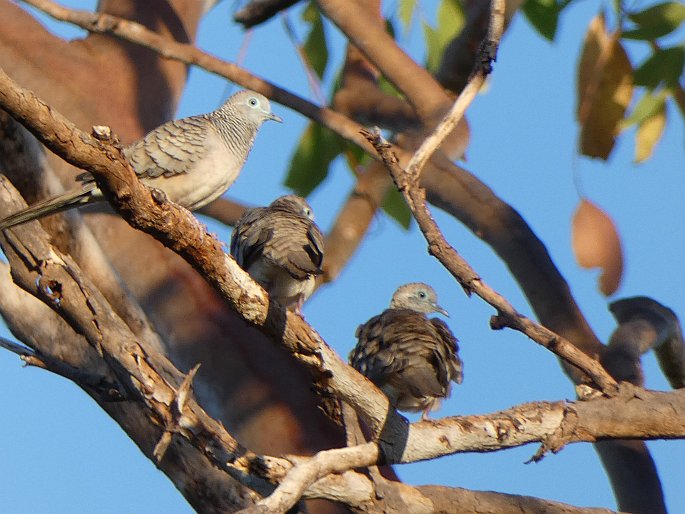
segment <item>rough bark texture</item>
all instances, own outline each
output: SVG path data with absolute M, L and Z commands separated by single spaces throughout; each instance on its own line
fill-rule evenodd
M 41 351 L 23 357 L 75 380 L 115 418 L 150 458 L 155 458 L 191 503 L 203 512 L 267 508 L 283 513 L 302 497 L 338 500 L 361 512 L 460 512 L 579 512 L 572 507 L 537 499 L 436 487 L 413 488 L 352 469 L 380 463 L 410 462 L 461 451 L 488 451 L 533 442 L 542 443 L 536 458 L 576 441 L 601 441 L 598 447 L 622 508 L 638 512 L 662 512 L 663 500 L 655 468 L 643 442 L 603 440 L 613 438 L 684 437 L 685 427 L 672 413 L 685 411 L 681 393 L 659 394 L 616 384 L 593 358 L 598 357 L 616 379 L 641 384 L 639 354 L 656 347 L 674 387 L 682 383 L 682 337 L 667 308 L 651 305 L 617 315 L 623 325 L 607 347 L 595 337 L 543 245 L 521 217 L 474 176 L 450 162 L 466 145 L 468 130 L 462 122 L 413 184 L 395 180 L 408 198 L 436 256 L 441 256 L 465 288 L 477 291 L 500 310 L 494 325 L 520 329 L 576 366 L 566 368 L 576 382 L 586 375 L 612 397 L 567 404 L 528 404 L 492 415 L 410 424 L 395 412 L 381 393 L 343 363 L 304 321 L 269 304 L 263 292 L 223 252 L 220 245 L 186 212 L 168 204 L 157 205 L 133 177 L 114 146 L 88 138 L 48 109 L 20 112 L 23 99 L 8 86 L 2 88 L 3 105 L 66 160 L 92 171 L 116 208 L 129 223 L 161 240 L 171 251 L 107 212 L 91 215 L 85 224 L 77 213 L 43 222 L 57 250 L 50 249 L 44 234 L 19 227 L 2 242 L 19 284 L 62 313 L 64 321 L 1 276 L 8 293 L 0 301 L 0 307 L 16 336 Z M 228 63 L 223 63 L 189 46 L 207 3 L 186 0 L 102 1 L 101 12 L 137 21 L 157 35 L 116 18 L 67 13 L 73 21 L 94 30 L 87 38 L 68 43 L 53 37 L 14 3 L 0 0 L 0 67 L 83 130 L 106 121 L 126 144 L 170 117 L 184 85 L 188 63 L 199 64 L 295 108 L 370 151 L 356 123 L 330 109 L 321 109 Z M 442 85 L 407 57 L 379 23 L 378 5 L 350 0 L 318 0 L 319 7 L 349 38 L 346 84 L 334 103 L 344 114 L 407 131 L 398 137 L 399 163 L 407 164 L 411 153 L 452 104 L 443 86 L 460 91 L 464 85 L 462 61 L 470 59 L 483 31 L 483 2 L 468 2 L 471 30 L 448 47 L 439 77 Z M 434 234 L 423 196 L 470 227 L 500 255 L 522 287 L 544 328 L 524 319 L 486 287 Z M 46 157 L 28 134 L 5 117 L 0 118 L 0 168 L 30 201 L 60 189 L 58 178 L 70 183 L 75 170 L 51 154 Z M 365 169 L 329 237 L 331 256 L 324 280 L 333 280 L 359 243 L 389 183 L 378 164 Z M 345 448 L 342 430 L 318 409 L 321 399 L 310 392 L 314 382 L 320 392 L 350 402 L 378 441 Z M 375 84 L 381 73 L 405 94 L 406 103 L 380 94 Z M 371 90 L 374 107 L 353 101 L 358 85 Z M 4 210 L 16 209 L 12 188 L 3 184 Z M 340 505 L 315 503 L 309 512 L 341 511 Z M 200 362 L 203 366 L 194 381 L 180 373 Z M 313 459 L 267 457 L 281 454 L 310 455 L 327 447 Z M 29 327 L 42 315 L 52 323 L 33 332 Z M 226 429 L 194 404 L 190 384 L 199 401 Z M 326 395 L 323 402 L 334 418 L 336 403 Z M 49 8 L 50 1 L 34 0 L 28 3 Z M 236 208 L 220 214 L 231 220 Z M 269 2 L 279 9 L 290 2 Z M 254 507 L 260 496 L 274 493 Z M 120 349 L 110 341 L 127 342 Z
M 133 230 L 121 220 L 106 214 L 95 214 L 89 217 L 88 225 L 117 273 L 132 291 L 159 331 L 172 358 L 182 370 L 200 362 L 204 363 L 196 381 L 196 391 L 204 405 L 246 444 L 257 451 L 272 454 L 292 453 L 303 454 L 343 444 L 342 433 L 320 412 L 310 391 L 311 379 L 300 366 L 258 332 L 249 328 L 221 302 L 204 280 L 181 259 L 144 234 Z M 107 123 L 125 143 L 131 142 L 172 116 L 185 83 L 187 68 L 182 63 L 161 58 L 157 53 L 111 36 L 92 34 L 80 41 L 64 42 L 45 31 L 30 15 L 13 3 L 3 0 L 0 4 L 0 63 L 18 82 L 34 91 L 87 132 L 92 125 Z M 101 3 L 101 11 L 136 20 L 163 35 L 184 42 L 192 42 L 201 13 L 201 4 L 193 1 L 164 1 L 142 2 L 118 1 Z M 66 183 L 72 183 L 75 171 L 61 160 L 48 156 L 51 167 Z M 64 251 L 78 254 L 68 233 L 62 229 L 55 239 Z M 34 182 L 21 191 L 29 201 L 36 198 Z M 4 172 L 13 179 L 18 176 L 10 168 Z M 92 102 L 90 98 L 107 98 L 108 102 Z M 282 369 L 282 373 L 274 375 L 271 369 Z M 69 84 L 78 84 L 78 88 L 64 87 Z M 150 262 L 156 263 L 151 274 Z

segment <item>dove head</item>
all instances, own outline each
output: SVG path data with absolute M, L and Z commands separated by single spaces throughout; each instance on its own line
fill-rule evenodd
M 243 90 L 230 97 L 224 106 L 229 112 L 259 127 L 265 121 L 270 120 L 282 122 L 281 118 L 271 112 L 271 106 L 269 100 L 261 94 L 251 91 Z
M 270 204 L 271 207 L 279 208 L 302 215 L 313 221 L 314 219 L 314 215 L 310 206 L 306 200 L 298 195 L 291 194 L 279 197 Z
M 435 312 L 448 316 L 448 312 L 437 304 L 437 295 L 433 288 L 426 284 L 422 283 L 409 283 L 398 288 L 393 295 L 389 308 L 408 309 L 427 314 Z

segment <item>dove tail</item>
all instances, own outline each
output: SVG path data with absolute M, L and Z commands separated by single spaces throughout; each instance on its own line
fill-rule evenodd
M 94 183 L 85 185 L 83 189 L 76 189 L 65 193 L 36 203 L 22 210 L 8 216 L 0 221 L 0 230 L 2 230 L 50 215 L 54 214 L 89 203 L 96 198 L 92 191 L 97 188 Z

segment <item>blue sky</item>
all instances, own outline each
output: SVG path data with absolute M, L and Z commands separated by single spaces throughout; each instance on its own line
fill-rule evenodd
M 615 298 L 647 294 L 682 315 L 685 280 L 680 272 L 685 236 L 682 220 L 685 189 L 683 118 L 672 108 L 664 137 L 650 162 L 634 166 L 632 133 L 621 139 L 608 164 L 576 157 L 575 70 L 586 26 L 599 8 L 596 2 L 574 2 L 563 15 L 556 41 L 550 44 L 535 33 L 524 18 L 517 16 L 506 34 L 487 91 L 480 95 L 468 111 L 472 132 L 466 167 L 521 213 L 547 247 L 595 331 L 605 341 L 615 327 L 604 297 L 596 290 L 596 272 L 577 268 L 570 247 L 570 220 L 579 199 L 573 182 L 576 173 L 586 195 L 613 216 L 621 236 L 625 254 L 625 276 Z M 0 511 L 18 513 L 94 512 L 103 513 L 152 511 L 182 513 L 192 511 L 172 485 L 105 414 L 77 386 L 41 370 L 22 368 L 16 356 L 0 351 L 0 402 L 6 415 L 0 427 Z M 434 285 L 442 304 L 451 314 L 448 323 L 460 340 L 466 378 L 435 416 L 494 412 L 525 401 L 573 399 L 573 388 L 550 353 L 515 331 L 490 331 L 488 322 L 493 310 L 477 298 L 467 298 L 451 277 L 426 251 L 425 241 L 415 226 L 406 232 L 385 216 L 377 217 L 363 245 L 336 282 L 319 291 L 303 309 L 307 320 L 345 357 L 354 344 L 355 327 L 384 308 L 397 285 L 418 279 Z M 578 505 L 615 507 L 608 481 L 591 446 L 575 444 L 537 464 L 523 464 L 537 449 L 531 446 L 490 454 L 462 454 L 396 468 L 402 478 L 413 485 L 430 483 L 538 496 Z M 228 195 L 251 205 L 265 204 L 286 191 L 281 185 L 294 145 L 307 120 L 278 104 L 273 110 L 284 118 L 284 125 L 268 124 L 261 131 L 247 165 Z M 247 69 L 310 99 L 306 78 L 278 19 L 254 31 L 243 64 Z M 447 238 L 485 280 L 527 315 L 532 312 L 507 270 L 489 248 L 448 215 L 434 213 Z M 229 20 L 233 2 L 222 2 L 204 19 L 197 44 L 211 53 L 233 61 L 243 41 L 242 31 Z M 670 512 L 685 512 L 685 493 L 681 481 L 685 442 L 649 442 L 660 473 Z M 212 110 L 237 87 L 194 68 L 178 113 L 179 117 Z M 330 227 L 355 179 L 340 161 L 333 168 L 329 178 L 309 199 L 324 231 Z M 648 388 L 669 389 L 651 353 L 643 359 Z M 338 63 L 343 53 L 342 40 L 330 26 L 328 32 L 333 62 Z M 405 42 L 421 61 L 419 27 L 414 27 Z M 210 229 L 228 242 L 230 231 L 209 220 Z M 64 4 L 90 8 L 95 2 L 73 0 Z M 73 37 L 75 30 L 50 24 L 56 30 Z M 430 13 L 436 2 L 423 1 L 423 9 Z M 630 56 L 642 56 L 638 47 L 629 47 Z M 293 21 L 299 20 L 297 9 L 290 14 Z M 330 311 L 343 303 L 345 310 Z

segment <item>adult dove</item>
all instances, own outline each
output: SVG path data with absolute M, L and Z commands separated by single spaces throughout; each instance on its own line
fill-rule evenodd
M 265 120 L 282 121 L 279 117 L 271 113 L 270 103 L 263 95 L 250 91 L 240 91 L 229 98 L 223 105 L 213 112 L 167 122 L 153 130 L 141 139 L 123 149 L 123 153 L 142 182 L 147 186 L 162 190 L 170 200 L 192 210 L 200 208 L 223 194 L 236 179 L 251 149 L 258 130 Z M 105 199 L 89 173 L 82 173 L 76 177 L 82 183 L 80 188 L 37 203 L 0 221 L 0 230 L 72 208 Z
M 291 310 L 299 313 L 303 303 L 314 291 L 316 276 L 322 273 L 321 267 L 324 255 L 324 238 L 318 226 L 314 223 L 312 211 L 305 199 L 296 195 L 285 195 L 274 200 L 269 206 L 247 209 L 236 224 L 231 239 L 230 251 L 237 263 L 253 277 L 269 294 L 270 298 Z
M 452 382 L 460 384 L 463 378 L 463 364 L 459 356 L 457 340 L 443 320 L 435 318 L 429 319 L 426 314 L 437 312 L 447 316 L 447 312 L 437 304 L 437 295 L 431 287 L 423 283 L 409 283 L 398 288 L 392 298 L 389 308 L 358 327 L 356 333 L 359 342 L 349 355 L 351 365 L 368 378 L 388 396 L 391 404 L 399 410 L 417 412 L 422 411 L 422 419 L 427 419 L 428 413 L 438 407 L 442 399 L 450 395 Z

